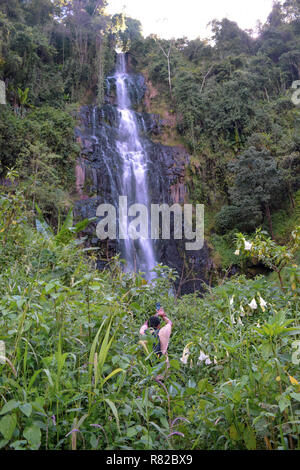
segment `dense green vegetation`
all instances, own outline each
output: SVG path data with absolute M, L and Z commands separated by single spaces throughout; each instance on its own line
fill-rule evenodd
M 193 156 L 187 177 L 192 200 L 205 202 L 207 211 L 213 214 L 214 222 L 208 237 L 223 259 L 223 267 L 229 267 L 226 252 L 227 248 L 233 249 L 233 235 L 237 228 L 250 232 L 263 224 L 272 236 L 276 236 L 272 229 L 272 218 L 278 210 L 288 211 L 289 218 L 295 209 L 294 193 L 299 189 L 300 123 L 299 108 L 292 103 L 292 83 L 300 78 L 300 7 L 299 0 L 276 2 L 266 24 L 260 26 L 257 37 L 240 29 L 237 24 L 227 19 L 212 22 L 213 42 L 200 39 L 190 41 L 185 38 L 167 41 L 151 36 L 143 40 L 133 40 L 131 51 L 132 62 L 140 70 L 144 71 L 159 92 L 153 103 L 153 110 L 163 113 L 164 107 L 161 103 L 166 101 L 169 112 L 173 112 L 177 130 L 184 144 Z M 165 54 L 170 50 L 170 68 Z M 261 169 L 268 162 L 267 167 L 261 175 Z M 255 198 L 249 200 L 255 189 Z
M 114 50 L 118 37 L 117 32 L 124 28 L 122 15 L 109 16 L 104 13 L 105 2 L 101 0 L 78 1 L 50 0 L 35 0 L 29 1 L 15 0 L 11 2 L 0 1 L 0 79 L 5 80 L 7 105 L 0 107 L 0 176 L 5 177 L 7 170 L 14 167 L 18 170 L 21 181 L 27 188 L 26 200 L 36 201 L 52 223 L 57 223 L 60 213 L 66 213 L 71 205 L 74 194 L 74 166 L 79 153 L 79 147 L 75 144 L 74 129 L 76 122 L 76 112 L 80 105 L 95 100 L 101 105 L 104 94 L 105 78 L 114 65 L 115 54 Z
M 212 22 L 213 41 L 178 39 L 167 42 L 154 37 L 142 38 L 139 21 L 105 15 L 105 1 L 89 0 L 0 0 L 0 78 L 6 82 L 8 104 L 0 108 L 0 339 L 5 345 L 5 356 L 0 352 L 0 449 L 300 449 L 299 303 L 300 285 L 299 250 L 300 239 L 299 108 L 291 102 L 291 84 L 300 78 L 299 0 L 276 2 L 267 22 L 255 38 L 227 19 Z M 216 270 L 215 285 L 206 288 L 205 296 L 190 295 L 179 298 L 170 294 L 177 273 L 159 265 L 153 285 L 147 284 L 140 274 L 130 275 L 123 273 L 118 257 L 112 259 L 103 272 L 96 271 L 96 251 L 86 248 L 77 234 L 89 221 L 74 222 L 71 209 L 74 199 L 74 166 L 80 149 L 73 136 L 79 105 L 103 100 L 105 77 L 113 67 L 116 43 L 128 52 L 132 69 L 142 71 L 160 93 L 149 102 L 154 112 L 168 113 L 171 138 L 184 144 L 192 155 L 186 178 L 192 203 L 206 203 L 206 236 L 212 247 Z M 158 300 L 174 323 L 169 349 L 170 368 L 146 352 L 147 344 L 140 342 L 139 327 L 154 311 Z M 233 265 L 239 274 L 227 278 Z M 257 268 L 265 274 L 257 276 Z
M 104 14 L 103 9 L 106 1 L 100 0 L 77 1 L 67 0 L 32 0 L 28 1 L 14 0 L 10 2 L 1 1 L 1 14 L 0 18 L 1 26 L 1 74 L 6 82 L 10 101 L 14 103 L 15 108 L 23 104 L 17 89 L 24 90 L 29 87 L 28 101 L 24 104 L 39 105 L 46 103 L 59 107 L 63 107 L 65 102 L 70 101 L 75 102 L 80 99 L 92 89 L 98 95 L 100 102 L 103 96 L 103 85 L 105 77 L 113 65 L 113 50 L 116 39 L 114 32 L 122 27 L 122 18 L 117 16 L 112 18 Z
M 40 216 L 37 230 L 28 222 L 24 195 L 10 174 L 12 181 L 10 193 L 2 193 L 0 201 L 1 298 L 0 339 L 6 343 L 6 362 L 0 364 L 0 384 L 1 404 L 0 417 L 1 447 L 16 449 L 269 449 L 299 448 L 299 351 L 294 343 L 300 333 L 299 314 L 300 272 L 293 264 L 293 254 L 300 243 L 300 232 L 295 232 L 291 247 L 278 247 L 265 235 L 258 233 L 252 241 L 239 236 L 237 244 L 241 257 L 256 256 L 282 273 L 282 289 L 262 277 L 250 280 L 240 276 L 209 290 L 203 298 L 191 295 L 177 299 L 169 294 L 174 275 L 167 267 L 159 266 L 154 286 L 150 286 L 138 275 L 130 277 L 122 272 L 117 260 L 113 260 L 107 269 L 101 273 L 94 270 L 93 259 L 87 262 L 84 249 L 74 237 L 70 215 L 56 235 L 51 233 Z M 159 300 L 175 323 L 169 350 L 170 368 L 147 354 L 139 341 L 138 332 L 141 325 Z
M 2 106 L 0 110 L 0 154 L 2 175 L 6 173 L 8 167 L 17 169 L 21 183 L 25 190 L 26 201 L 33 209 L 36 201 L 54 224 L 57 220 L 60 212 L 64 213 L 71 203 L 72 192 L 68 190 L 75 186 L 74 167 L 79 148 L 74 141 L 74 131 L 75 121 L 70 114 L 62 110 L 51 107 L 47 105 L 33 110 L 23 118 L 18 117 L 10 110 Z

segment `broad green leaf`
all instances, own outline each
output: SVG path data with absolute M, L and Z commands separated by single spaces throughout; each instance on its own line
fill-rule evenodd
M 290 399 L 287 397 L 283 397 L 279 399 L 279 408 L 282 413 L 290 404 Z
M 90 442 L 91 446 L 92 449 L 96 449 L 98 445 L 98 439 L 95 434 L 92 434 L 90 438 Z
M 18 441 L 14 441 L 11 445 L 10 443 L 10 447 L 14 449 L 15 450 L 25 450 L 26 448 L 27 441 L 25 440 L 16 440 Z
M 129 306 L 130 309 L 137 310 L 141 310 L 141 306 L 136 302 L 132 302 Z
M 203 399 L 199 399 L 197 403 L 198 406 L 200 410 L 204 410 L 207 406 L 209 403 L 208 401 Z
M 207 383 L 208 382 L 206 378 L 203 379 L 201 379 L 198 383 L 198 387 L 197 385 L 199 393 L 202 394 L 206 391 Z
M 249 427 L 247 427 L 244 431 L 243 436 L 246 446 L 248 450 L 255 450 L 256 448 L 256 439 L 255 432 Z
M 131 427 L 127 429 L 127 433 L 126 434 L 128 438 L 129 436 L 129 438 L 134 436 L 138 434 L 139 433 L 139 429 L 138 431 L 134 425 L 133 427 Z
M 294 393 L 294 392 L 290 394 L 291 397 L 297 401 L 300 402 L 300 393 Z
M 17 421 L 15 413 L 11 415 L 7 415 L 3 417 L 0 421 L 0 431 L 6 440 L 10 440 L 16 427 L 16 425 Z
M 1 449 L 7 445 L 9 441 L 10 440 L 2 439 L 4 440 L 0 440 L 0 449 Z
M 239 435 L 235 425 L 233 423 L 230 427 L 229 431 L 230 433 L 230 438 L 235 441 L 238 441 L 239 439 Z
M 23 435 L 27 440 L 31 447 L 32 447 L 37 450 L 40 445 L 41 441 L 41 431 L 39 427 L 35 424 L 32 425 L 28 427 L 26 427 L 23 433 Z
M 38 396 L 35 400 L 35 401 L 31 403 L 34 410 L 35 410 L 41 413 L 44 413 L 44 407 L 43 409 L 45 402 L 45 398 L 43 397 Z
M 18 407 L 20 403 L 14 400 L 10 400 L 3 406 L 0 412 L 0 415 L 3 415 Z
M 30 403 L 27 403 L 20 405 L 19 408 L 27 417 L 30 417 L 32 412 L 32 405 Z

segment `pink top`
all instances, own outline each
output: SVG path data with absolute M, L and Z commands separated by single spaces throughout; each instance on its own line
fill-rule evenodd
M 168 323 L 160 329 L 158 334 L 160 341 L 160 345 L 162 354 L 166 354 L 168 347 L 170 336 L 171 335 L 172 323 L 166 316 L 164 320 Z M 142 326 L 140 329 L 140 335 L 144 335 L 148 327 L 147 320 Z

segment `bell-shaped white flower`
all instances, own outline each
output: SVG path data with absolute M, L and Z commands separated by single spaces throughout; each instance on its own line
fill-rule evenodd
M 251 303 L 248 304 L 252 310 L 258 309 L 257 308 L 257 304 L 255 298 L 253 298 L 251 302 Z
M 207 355 L 202 351 L 200 351 L 200 355 L 198 359 L 199 362 L 205 362 L 206 366 L 207 365 L 211 364 L 211 361 L 208 355 Z
M 240 251 L 241 250 L 237 249 L 234 254 L 237 256 L 239 256 L 240 252 Z
M 189 348 L 187 347 L 185 347 L 183 351 L 182 358 L 181 356 L 180 360 L 183 364 L 187 364 L 188 359 L 190 354 Z
M 234 295 L 233 295 L 230 300 L 230 306 L 232 306 L 234 302 Z
M 241 317 L 245 316 L 245 311 L 242 305 L 240 305 L 240 315 Z
M 240 317 L 238 319 L 238 323 L 239 325 L 243 325 L 243 323 Z
M 234 315 L 230 315 L 230 319 L 232 324 L 235 324 L 236 322 L 234 318 Z
M 267 307 L 267 304 L 263 298 L 261 297 L 259 297 L 259 302 L 262 309 L 264 312 L 266 305 Z
M 250 251 L 252 247 L 252 243 L 249 242 L 245 240 L 244 243 L 244 247 L 246 251 Z
M 202 362 L 203 361 L 207 358 L 206 354 L 202 351 L 200 351 L 200 355 L 198 359 L 198 360 Z

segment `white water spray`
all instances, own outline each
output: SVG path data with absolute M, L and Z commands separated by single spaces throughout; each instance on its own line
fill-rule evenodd
M 126 69 L 125 54 L 118 54 L 116 71 L 115 75 L 116 83 L 117 103 L 120 114 L 120 120 L 117 147 L 123 163 L 122 191 L 122 195 L 127 196 L 130 203 L 139 203 L 143 204 L 149 208 L 147 177 L 148 161 L 147 154 L 144 149 L 140 140 L 134 113 L 130 108 L 131 103 L 126 83 L 128 76 Z M 123 256 L 127 262 L 127 268 L 133 271 L 138 269 L 146 273 L 148 279 L 155 277 L 151 271 L 156 264 L 152 240 L 148 234 L 148 238 L 141 238 L 135 241 L 129 238 L 124 240 Z M 127 219 L 119 222 L 124 225 L 128 224 Z

